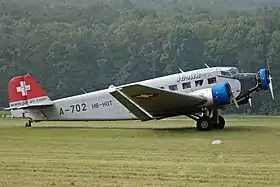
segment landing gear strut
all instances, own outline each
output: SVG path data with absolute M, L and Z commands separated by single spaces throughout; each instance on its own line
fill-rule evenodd
M 220 115 L 218 113 L 218 109 L 217 111 L 216 109 L 212 111 L 212 115 L 211 116 L 211 111 L 208 111 L 204 112 L 202 116 L 197 116 L 195 117 L 191 116 L 187 116 L 197 121 L 196 128 L 197 126 L 197 130 L 202 131 L 210 131 L 213 129 L 223 129 L 225 126 L 225 122 L 224 118 Z
M 25 125 L 25 127 L 31 127 L 32 123 L 32 120 L 28 120 L 28 121 Z

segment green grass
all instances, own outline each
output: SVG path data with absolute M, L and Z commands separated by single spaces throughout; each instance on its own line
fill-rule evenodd
M 192 121 L 179 119 L 145 122 L 134 121 L 116 122 L 49 122 L 35 123 L 32 128 L 24 128 L 25 120 L 0 119 L 0 186 L 24 186 L 28 187 L 47 186 L 125 186 L 129 187 L 144 186 L 254 186 L 276 186 L 280 184 L 280 149 L 279 145 L 280 139 L 280 118 L 274 117 L 263 118 L 259 117 L 227 117 L 227 127 L 223 131 L 217 130 L 210 132 L 197 132 Z M 210 145 L 215 138 L 223 141 L 222 145 Z
M 4 111 L 0 110 L 0 117 L 2 117 L 4 115 L 11 115 L 10 111 Z

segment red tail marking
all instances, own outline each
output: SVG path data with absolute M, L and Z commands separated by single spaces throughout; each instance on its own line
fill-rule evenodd
M 36 98 L 46 96 L 46 94 L 42 89 L 40 86 L 30 74 L 26 74 L 28 75 L 24 75 L 23 77 L 25 81 L 25 83 L 28 87 L 29 84 L 30 86 L 31 87 L 29 91 L 28 90 L 27 99 L 29 99 Z
M 45 92 L 43 91 L 39 85 L 33 78 L 30 74 L 29 74 L 22 76 L 18 76 L 11 79 L 8 84 L 8 96 L 10 104 L 11 102 L 22 101 L 34 98 L 46 96 Z
M 26 95 L 22 94 L 23 93 L 19 91 L 20 86 L 20 82 L 24 82 L 23 76 L 18 76 L 13 78 L 9 81 L 8 86 L 8 96 L 9 102 L 14 102 L 19 101 L 26 100 Z

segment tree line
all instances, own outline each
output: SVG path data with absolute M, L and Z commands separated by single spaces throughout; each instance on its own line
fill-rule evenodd
M 280 67 L 279 63 L 280 37 L 280 2 L 270 0 L 256 1 L 250 0 L 246 1 L 220 0 L 208 1 L 194 0 L 190 1 L 174 0 L 113 0 L 82 0 L 78 2 L 71 0 L 57 1 L 51 0 L 38 1 L 30 0 L 0 0 L 0 102 L 0 106 L 7 106 L 7 85 L 10 78 L 17 75 L 28 73 L 32 74 L 52 99 L 69 96 L 82 93 L 81 88 L 87 92 L 109 87 L 112 84 L 117 85 L 142 80 L 174 73 L 180 68 L 185 71 L 204 67 L 205 62 L 210 66 L 236 66 L 240 71 L 249 72 L 256 72 L 261 68 L 265 68 L 265 59 L 269 60 L 273 75 L 276 101 L 272 102 L 269 93 L 258 93 L 253 99 L 253 107 L 243 106 L 239 111 L 232 107 L 228 112 L 247 112 L 257 114 L 277 114 L 280 110 L 279 89 L 279 83 Z M 246 4 L 250 4 L 249 8 L 244 8 Z

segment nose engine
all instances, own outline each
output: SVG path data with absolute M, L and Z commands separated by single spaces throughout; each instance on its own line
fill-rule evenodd
M 272 79 L 270 71 L 265 69 L 260 69 L 256 76 L 258 84 L 258 89 L 261 90 L 266 90 L 270 89 L 271 95 L 274 100 L 274 96 L 272 84 Z
M 265 90 L 267 90 L 269 86 L 268 87 L 269 83 L 269 72 L 265 69 L 260 69 L 260 70 L 257 74 L 257 79 L 259 88 Z

